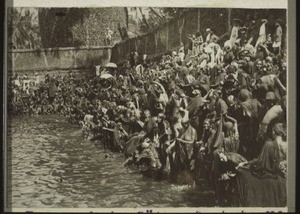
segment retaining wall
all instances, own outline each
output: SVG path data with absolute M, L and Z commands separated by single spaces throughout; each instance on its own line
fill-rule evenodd
M 54 48 L 44 49 L 26 50 L 10 50 L 7 55 L 8 59 L 8 72 L 11 72 L 21 74 L 31 75 L 35 73 L 41 74 L 50 73 L 62 73 L 67 72 L 71 70 L 77 72 L 93 72 L 96 65 L 103 65 L 110 61 L 111 53 L 111 47 L 94 46 L 92 47 L 84 47 L 76 48 L 72 47 L 68 48 Z

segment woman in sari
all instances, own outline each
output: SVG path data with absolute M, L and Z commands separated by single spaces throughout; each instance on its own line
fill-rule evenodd
M 280 171 L 279 165 L 280 161 L 279 148 L 277 143 L 268 139 L 263 146 L 258 158 L 248 162 L 244 162 L 239 164 L 237 168 L 237 184 L 238 194 L 233 194 L 237 197 L 235 201 L 237 206 L 250 207 L 281 207 L 286 206 L 287 201 L 286 188 L 286 179 L 282 175 Z
M 207 152 L 208 154 L 208 143 L 212 141 L 214 136 L 215 136 L 216 131 L 213 126 L 213 120 L 208 118 L 204 120 L 203 127 L 203 132 L 201 137 L 200 140 L 194 143 L 193 151 L 192 160 L 194 160 L 194 178 L 197 186 L 199 186 L 202 184 L 199 182 L 204 181 L 204 179 L 209 179 L 209 170 L 210 162 Z
M 237 121 L 233 118 L 225 114 L 221 116 L 220 124 L 218 129 L 221 129 L 221 143 L 220 147 L 213 151 L 212 168 L 212 177 L 214 181 L 215 192 L 216 196 L 216 203 L 221 206 L 229 206 L 232 202 L 232 191 L 234 191 L 234 183 L 232 178 L 235 176 L 235 167 L 240 163 L 247 160 L 239 154 L 237 152 L 239 148 L 239 137 Z
M 272 131 L 273 137 L 275 141 L 278 145 L 279 149 L 279 161 L 280 159 L 279 167 L 282 174 L 285 178 L 287 175 L 287 155 L 288 145 L 286 139 L 286 134 L 287 136 L 286 129 L 283 124 L 284 123 L 277 123 L 273 126 Z
M 189 179 L 189 175 L 186 173 L 190 171 L 190 165 L 192 158 L 192 152 L 194 144 L 194 143 L 197 139 L 197 133 L 195 129 L 190 125 L 190 122 L 188 116 L 188 112 L 186 111 L 181 121 L 182 127 L 182 129 L 181 129 L 178 137 L 176 137 L 172 144 L 167 148 L 166 153 L 168 154 L 172 154 L 171 156 L 169 155 L 170 159 L 171 171 L 171 176 L 175 181 L 177 183 L 183 183 L 190 182 L 186 180 Z
M 281 123 L 277 123 L 273 125 L 272 131 L 273 137 L 275 141 L 278 145 L 279 149 L 279 158 L 280 162 L 282 161 L 286 161 L 287 159 L 287 148 L 288 146 L 286 140 L 286 132 L 283 124 Z

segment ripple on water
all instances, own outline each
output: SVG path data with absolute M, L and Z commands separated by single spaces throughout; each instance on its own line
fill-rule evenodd
M 53 115 L 32 117 L 16 118 L 12 121 L 10 130 L 12 151 L 11 155 L 12 159 L 12 207 L 31 207 L 108 207 L 165 207 L 177 206 L 186 204 L 182 196 L 184 187 L 171 186 L 168 182 L 159 182 L 143 177 L 134 167 L 130 168 L 121 167 L 125 159 L 122 154 L 117 154 L 103 148 L 95 143 L 84 140 L 79 126 L 69 124 L 60 116 Z M 106 158 L 106 154 L 112 154 L 112 158 Z

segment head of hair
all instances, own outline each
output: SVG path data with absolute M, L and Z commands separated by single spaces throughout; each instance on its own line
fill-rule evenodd
M 272 130 L 274 132 L 275 136 L 280 136 L 284 139 L 286 139 L 286 136 L 287 134 L 284 127 L 283 123 L 277 123 L 273 125 Z

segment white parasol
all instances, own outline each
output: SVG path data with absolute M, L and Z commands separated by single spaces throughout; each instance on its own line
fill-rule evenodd
M 115 77 L 110 74 L 106 73 L 104 74 L 103 74 L 99 77 L 102 79 L 108 79 L 113 78 Z
M 105 67 L 110 68 L 117 68 L 117 65 L 114 63 L 109 63 L 105 65 Z

